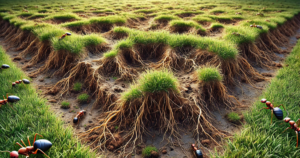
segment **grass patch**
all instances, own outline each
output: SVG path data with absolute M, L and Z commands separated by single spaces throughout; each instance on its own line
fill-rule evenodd
M 167 70 L 153 71 L 155 70 L 147 70 L 147 71 L 141 74 L 137 84 L 131 85 L 130 89 L 122 94 L 122 99 L 125 100 L 130 100 L 141 97 L 144 94 L 148 93 L 167 92 L 171 90 L 175 92 L 179 92 L 178 88 L 179 84 L 177 79 L 173 74 L 171 71 Z
M 54 19 L 57 20 L 69 20 L 74 19 L 79 20 L 80 18 L 77 14 L 69 13 L 63 13 L 59 14 L 53 15 L 46 17 L 48 18 L 44 18 L 44 20 Z
M 85 93 L 80 95 L 77 97 L 78 102 L 83 103 L 87 103 L 88 99 L 89 99 L 89 95 Z
M 62 101 L 64 102 L 61 102 L 61 108 L 65 109 L 69 109 L 70 107 L 70 102 L 66 101 Z
M 237 113 L 233 112 L 229 112 L 231 113 L 227 114 L 227 119 L 231 122 L 238 122 L 242 119 L 240 117 Z
M 218 81 L 222 81 L 222 77 L 218 68 L 212 67 L 202 67 L 204 68 L 200 68 L 196 70 L 198 78 L 201 81 L 207 82 Z
M 169 21 L 177 19 L 180 19 L 178 17 L 171 15 L 160 15 L 158 16 L 157 16 L 153 19 L 156 21 Z
M 82 83 L 78 82 L 76 82 L 73 87 L 73 90 L 77 92 L 81 91 L 82 87 Z
M 148 158 L 149 157 L 151 156 L 151 152 L 154 151 L 158 152 L 158 149 L 156 147 L 150 146 L 148 146 L 144 148 L 142 152 L 142 154 L 143 156 Z
M 7 71 L 2 71 L 0 74 L 1 79 L 0 81 L 1 85 L 0 94 L 12 93 L 21 99 L 19 102 L 14 104 L 16 111 L 12 110 L 8 105 L 4 105 L 0 108 L 1 124 L 1 128 L 0 133 L 2 137 L 0 137 L 0 146 L 1 150 L 17 151 L 20 147 L 15 145 L 13 145 L 21 139 L 25 140 L 28 135 L 32 142 L 35 132 L 40 134 L 44 137 L 41 139 L 46 139 L 52 142 L 53 146 L 45 153 L 51 157 L 66 157 L 89 158 L 93 158 L 97 157 L 95 153 L 90 151 L 87 147 L 83 146 L 79 140 L 74 136 L 72 127 L 63 125 L 65 124 L 55 115 L 51 111 L 45 99 L 41 99 L 36 92 L 36 90 L 30 85 L 25 88 L 18 89 L 18 91 L 13 91 L 11 88 L 11 82 L 18 78 L 26 76 L 10 59 L 8 55 L 7 56 L 2 48 L 0 50 L 0 63 L 5 63 L 11 66 Z M 0 153 L 0 157 L 8 157 L 9 153 Z

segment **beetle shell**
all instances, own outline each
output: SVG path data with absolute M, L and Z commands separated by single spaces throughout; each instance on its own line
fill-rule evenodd
M 258 25 L 256 27 L 260 29 L 263 29 L 262 26 Z
M 283 118 L 283 112 L 280 108 L 276 107 L 273 109 L 274 115 L 275 115 L 277 119 L 282 120 Z
M 72 34 L 68 32 L 65 34 L 69 36 Z
M 49 150 L 52 146 L 52 144 L 49 140 L 43 139 L 38 139 L 40 140 L 35 141 L 34 146 L 35 151 L 36 149 L 40 149 L 45 152 L 45 151 Z
M 4 64 L 0 67 L 3 69 L 11 68 L 10 67 L 10 66 L 6 64 Z
M 18 158 L 19 155 L 17 151 L 14 151 L 10 152 L 10 158 Z
M 73 122 L 75 125 L 78 121 L 78 118 L 76 116 L 73 120 Z
M 13 102 L 11 103 L 19 101 L 21 99 L 19 97 L 15 96 L 8 96 L 7 100 L 9 101 L 7 102 Z
M 200 151 L 199 149 L 195 151 L 196 158 L 203 158 L 203 153 L 202 155 L 201 149 Z
M 22 80 L 24 84 L 30 84 L 30 81 L 26 79 L 24 79 Z

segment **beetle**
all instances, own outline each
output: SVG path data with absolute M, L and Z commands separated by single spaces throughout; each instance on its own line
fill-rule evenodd
M 72 34 L 68 32 L 64 34 L 58 39 L 60 40 L 66 37 L 66 36 L 70 36 Z
M 286 128 L 282 133 L 283 133 L 287 130 L 289 129 L 293 129 L 295 131 L 297 139 L 297 143 L 296 147 L 298 147 L 298 138 L 300 134 L 300 130 L 299 126 L 300 124 L 300 120 L 299 118 L 296 122 L 292 120 L 288 117 L 287 116 L 284 120 L 284 122 L 289 123 L 291 127 Z
M 42 137 L 40 134 L 36 133 L 34 137 L 33 145 L 32 147 L 29 138 L 28 136 L 27 138 L 29 146 L 25 146 L 27 145 L 21 139 L 22 144 L 26 147 L 23 147 L 19 142 L 15 143 L 21 147 L 18 151 L 19 152 L 14 151 L 10 152 L 11 151 L 1 151 L 4 152 L 9 152 L 10 154 L 10 158 L 18 158 L 20 154 L 21 155 L 25 155 L 26 157 L 27 158 L 31 155 L 29 154 L 37 154 L 39 152 L 43 154 L 49 158 L 50 158 L 47 154 L 43 153 L 48 150 L 52 147 L 52 143 L 49 141 L 45 139 L 41 139 L 36 141 L 36 136 L 38 135 Z
M 12 87 L 15 87 L 17 83 L 18 84 L 22 84 L 20 83 L 26 84 L 30 84 L 30 81 L 27 79 L 22 79 L 24 80 L 20 79 L 22 80 L 18 80 L 14 82 L 12 82 Z
M 82 111 L 78 112 L 76 116 L 74 117 L 73 122 L 74 124 L 78 123 L 79 119 L 86 114 L 86 111 L 84 110 L 80 110 Z
M 11 68 L 10 67 L 10 66 L 6 64 L 2 64 L 0 70 L 5 69 Z
M 193 144 L 191 145 L 193 152 L 194 150 L 194 156 L 195 154 L 196 158 L 203 158 L 203 154 L 200 149 L 197 148 L 195 144 Z
M 4 95 L 3 96 L 4 100 L 0 100 L 0 109 L 2 105 L 4 105 L 8 103 L 10 105 L 9 103 L 13 103 L 18 101 L 21 99 L 19 97 L 11 95 L 12 96 L 8 96 L 8 94 L 6 95 L 6 99 Z
M 275 116 L 275 117 L 280 120 L 283 120 L 283 111 L 278 107 L 283 106 L 284 109 L 286 110 L 286 109 L 283 104 L 281 104 L 278 106 L 274 106 L 271 102 L 266 100 L 267 99 L 261 99 L 261 103 L 265 103 L 267 106 L 268 107 L 264 107 L 260 110 L 265 109 L 270 109 L 271 111 L 271 124 L 272 122 L 273 112 Z

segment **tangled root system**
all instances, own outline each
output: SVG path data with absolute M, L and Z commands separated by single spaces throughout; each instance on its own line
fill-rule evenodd
M 253 43 L 249 44 L 247 44 L 243 45 L 240 47 L 242 51 L 241 52 L 242 56 L 246 59 L 249 59 L 256 62 L 257 65 L 263 67 L 270 68 L 274 62 L 273 61 L 272 59 L 277 57 L 275 57 L 273 52 L 263 51 L 257 47 L 258 46 Z M 258 45 L 260 45 L 262 48 L 264 45 L 264 43 L 263 42 L 259 42 Z M 269 50 L 266 46 L 265 49 Z
M 110 49 L 107 44 L 102 44 L 98 45 L 95 46 L 93 44 L 92 46 L 88 46 L 86 47 L 88 51 L 92 53 L 93 54 L 97 54 L 102 53 Z
M 60 90 L 61 95 L 62 95 L 68 92 L 71 88 L 75 81 L 76 80 L 83 80 L 85 85 L 90 89 L 90 90 L 95 91 L 97 87 L 98 80 L 100 80 L 100 78 L 95 75 L 95 69 L 93 69 L 91 64 L 89 63 L 84 62 L 80 62 L 68 72 L 66 76 L 69 76 L 65 78 L 56 83 L 52 89 L 50 89 L 50 93 L 58 93 L 54 91 L 56 91 Z
M 196 65 L 195 61 L 191 58 L 191 55 L 194 54 L 195 50 L 194 48 L 190 47 L 184 47 L 182 48 L 175 48 L 173 49 L 169 48 L 162 54 L 161 59 L 159 63 L 154 66 L 157 67 L 162 67 L 177 70 L 183 70 L 187 72 L 191 72 L 196 66 Z
M 225 86 L 222 82 L 223 81 L 211 81 L 207 82 L 203 81 L 199 81 L 199 90 L 198 92 L 199 94 L 197 99 L 200 104 L 201 105 L 205 105 L 205 107 L 202 106 L 202 108 L 207 110 L 207 113 L 210 113 L 211 110 L 208 109 L 219 110 L 219 107 L 225 105 L 225 107 L 231 108 L 236 106 L 240 104 L 237 99 L 233 96 L 228 94 L 227 88 Z M 197 79 L 197 74 L 194 74 L 194 78 Z
M 68 72 L 70 69 L 76 65 L 76 61 L 80 58 L 80 55 L 72 54 L 63 50 L 59 50 L 61 51 L 52 51 L 49 56 L 48 59 L 44 65 L 36 71 L 29 75 L 30 77 L 34 77 L 39 74 L 43 72 L 46 72 L 51 69 L 56 69 L 52 76 L 55 75 L 61 76 Z M 87 53 L 83 54 L 86 55 L 86 54 Z M 81 56 L 83 56 L 82 54 Z
M 50 42 L 40 42 L 37 40 L 32 42 L 35 42 L 30 44 L 33 44 L 18 55 L 21 57 L 23 57 L 30 53 L 34 52 L 34 56 L 31 59 L 24 67 L 25 68 L 31 67 L 39 62 L 44 60 L 48 57 L 51 52 Z
M 110 57 L 108 58 L 104 57 L 99 60 L 100 65 L 98 69 L 99 74 L 103 76 L 112 75 L 122 76 L 120 78 L 123 80 L 132 80 L 137 74 L 137 72 L 133 67 L 142 65 L 141 64 L 140 60 L 141 61 L 136 53 L 130 49 L 124 49 L 123 51 L 122 49 L 116 57 Z
M 264 77 L 257 72 L 248 62 L 246 59 L 241 56 L 237 56 L 237 58 L 236 59 L 232 59 L 224 60 L 219 58 L 217 54 L 212 53 L 205 51 L 198 50 L 195 54 L 194 58 L 196 63 L 200 65 L 204 65 L 205 64 L 217 67 L 221 67 L 220 68 L 224 77 L 224 81 L 226 85 L 237 85 L 236 79 L 240 79 L 245 82 L 249 83 L 253 86 L 253 81 L 260 81 L 264 80 Z M 239 76 L 240 78 L 237 77 Z
M 126 148 L 132 145 L 135 146 L 137 141 L 143 142 L 143 134 L 151 134 L 148 127 L 152 127 L 157 129 L 164 134 L 164 139 L 173 139 L 180 140 L 180 135 L 178 129 L 178 124 L 181 123 L 188 125 L 196 126 L 195 131 L 199 139 L 199 134 L 204 133 L 207 137 L 213 138 L 210 136 L 214 131 L 214 135 L 222 137 L 225 134 L 216 129 L 206 118 L 204 114 L 199 107 L 194 104 L 190 105 L 184 103 L 185 99 L 181 97 L 178 93 L 171 91 L 167 92 L 160 92 L 151 94 L 147 94 L 142 97 L 128 101 L 126 101 L 119 99 L 112 109 L 112 110 L 104 114 L 100 119 L 99 126 L 93 128 L 80 135 L 80 138 L 86 138 L 90 141 L 90 145 L 100 149 L 107 148 L 106 144 L 111 137 L 115 137 L 113 133 L 125 132 L 123 138 L 126 143 L 122 145 L 122 150 L 124 153 Z M 91 137 L 95 134 L 99 136 L 96 139 Z M 120 127 L 116 130 L 114 127 L 116 126 Z

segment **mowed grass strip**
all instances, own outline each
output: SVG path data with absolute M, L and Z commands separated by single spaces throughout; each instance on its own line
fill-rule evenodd
M 98 156 L 88 148 L 82 145 L 74 135 L 71 127 L 65 127 L 63 121 L 59 120 L 50 110 L 50 108 L 47 104 L 45 99 L 41 99 L 36 92 L 36 90 L 29 85 L 20 84 L 14 89 L 11 88 L 11 82 L 18 80 L 22 77 L 26 79 L 26 75 L 11 61 L 9 57 L 1 47 L 0 50 L 0 64 L 7 64 L 12 67 L 4 70 L 0 70 L 0 82 L 1 86 L 0 91 L 1 96 L 10 93 L 20 97 L 20 101 L 13 105 L 15 111 L 8 105 L 3 105 L 0 109 L 0 150 L 3 151 L 9 150 L 10 151 L 18 151 L 19 147 L 16 142 L 22 143 L 19 141 L 22 139 L 27 143 L 27 136 L 29 136 L 32 144 L 35 132 L 41 134 L 44 138 L 37 137 L 37 139 L 46 139 L 52 142 L 53 146 L 45 153 L 52 158 L 95 158 Z M 9 153 L 4 153 L 0 152 L 0 157 L 9 157 Z M 29 157 L 42 157 L 39 153 L 37 156 L 32 155 Z M 20 156 L 21 158 L 25 156 Z
M 262 107 L 266 107 L 266 105 L 260 102 L 260 98 L 257 98 L 257 100 L 250 111 L 245 113 L 244 115 L 247 122 L 240 134 L 236 134 L 233 138 L 233 141 L 229 141 L 222 156 L 218 155 L 217 157 L 235 158 L 248 157 L 290 157 L 292 158 L 299 157 L 300 151 L 300 147 L 296 148 L 296 136 L 295 131 L 290 129 L 283 133 L 282 133 L 286 128 L 291 126 L 287 123 L 283 123 L 283 121 L 277 120 L 275 116 L 273 116 L 273 123 L 270 125 L 271 117 L 271 111 L 266 109 L 259 111 Z M 268 86 L 261 98 L 265 98 L 270 101 L 274 100 L 275 105 L 283 104 L 288 110 L 290 118 L 295 121 L 300 117 L 300 98 L 299 100 L 300 92 L 300 61 L 299 63 L 300 55 L 300 40 L 296 45 L 290 55 L 286 58 L 285 63 L 287 66 L 279 70 L 277 75 Z M 284 117 L 287 115 L 282 107 L 281 108 L 284 112 Z

